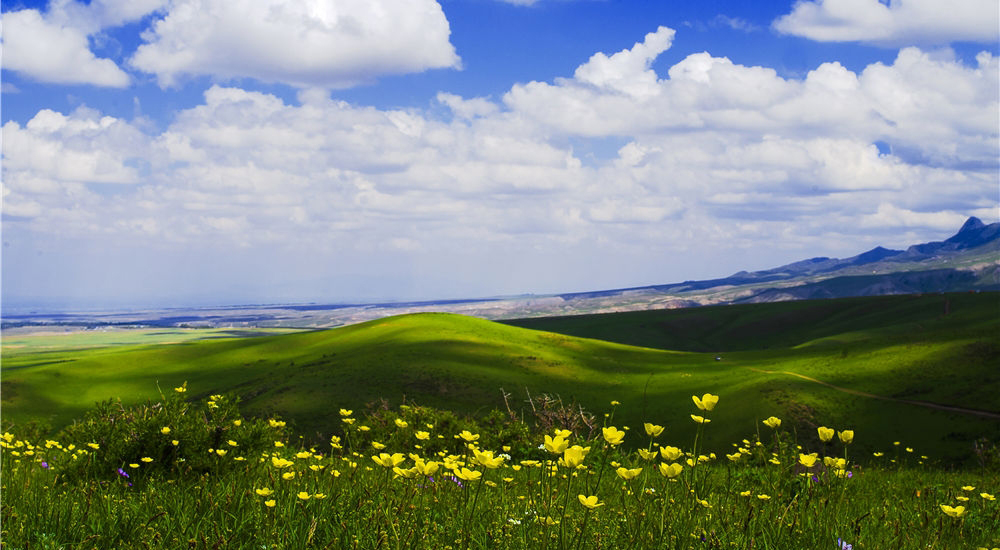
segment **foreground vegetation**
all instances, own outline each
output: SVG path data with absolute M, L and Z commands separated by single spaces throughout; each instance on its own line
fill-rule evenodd
M 551 400 L 539 401 L 532 424 L 510 411 L 485 414 L 476 420 L 421 406 L 377 407 L 364 416 L 325 402 L 328 414 L 339 425 L 322 446 L 309 444 L 280 419 L 241 417 L 236 398 L 219 394 L 191 400 L 185 383 L 144 405 L 126 406 L 108 400 L 51 439 L 26 432 L 5 432 L 0 440 L 3 546 L 7 548 L 804 548 L 857 549 L 1000 548 L 1000 458 L 995 447 L 981 448 L 976 469 L 948 472 L 930 468 L 908 441 L 886 441 L 868 466 L 859 466 L 852 426 L 818 427 L 813 437 L 799 441 L 779 418 L 741 419 L 750 433 L 717 455 L 705 449 L 715 444 L 729 398 L 706 394 L 685 399 L 682 417 L 652 417 L 630 427 L 620 423 L 621 413 L 633 404 L 612 401 L 603 416 Z M 682 438 L 672 426 L 694 425 L 693 438 Z

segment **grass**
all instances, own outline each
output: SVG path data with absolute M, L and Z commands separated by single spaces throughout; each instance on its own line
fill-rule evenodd
M 281 421 L 240 417 L 235 400 L 220 394 L 197 400 L 169 389 L 155 402 L 133 407 L 104 404 L 54 439 L 33 439 L 26 434 L 4 433 L 0 439 L 2 536 L 5 548 L 553 548 L 809 548 L 852 549 L 994 548 L 1000 546 L 999 455 L 981 470 L 947 473 L 906 458 L 913 453 L 884 440 L 888 453 L 866 467 L 855 463 L 856 447 L 843 431 L 826 443 L 798 437 L 783 424 L 723 445 L 730 455 L 710 455 L 704 448 L 718 442 L 726 409 L 735 404 L 722 396 L 715 407 L 697 408 L 688 395 L 681 416 L 662 420 L 697 426 L 697 439 L 682 440 L 670 429 L 656 436 L 638 423 L 629 430 L 619 421 L 627 406 L 603 406 L 603 428 L 593 437 L 557 430 L 529 431 L 520 420 L 508 417 L 495 425 L 466 425 L 461 432 L 445 411 L 405 406 L 364 417 L 328 404 L 341 429 L 326 444 L 309 447 Z M 691 413 L 709 418 L 712 423 L 694 424 Z M 624 444 L 613 434 L 623 428 Z
M 991 390 L 999 383 L 997 293 L 914 297 L 889 297 L 713 308 L 551 320 L 550 331 L 539 331 L 450 314 L 404 315 L 331 330 L 241 339 L 202 339 L 167 345 L 126 345 L 84 349 L 5 349 L 2 368 L 4 423 L 22 426 L 37 419 L 59 428 L 79 417 L 97 401 L 118 397 L 127 405 L 158 397 L 158 391 L 188 381 L 204 395 L 231 392 L 241 397 L 244 412 L 252 416 L 283 415 L 307 438 L 321 441 L 340 426 L 329 404 L 358 409 L 384 398 L 392 405 L 407 402 L 472 414 L 508 407 L 524 415 L 527 395 L 555 394 L 588 410 L 600 410 L 611 396 L 627 404 L 620 419 L 631 426 L 649 419 L 685 418 L 688 396 L 712 390 L 731 404 L 719 413 L 719 441 L 735 440 L 771 414 L 785 418 L 787 428 L 809 438 L 820 423 L 858 429 L 859 457 L 883 450 L 884 441 L 901 440 L 944 465 L 970 461 L 975 439 L 1000 440 L 998 418 L 926 407 L 926 403 L 1000 414 L 1000 395 Z M 570 335 L 573 323 L 590 327 L 588 335 L 644 334 L 646 348 Z M 683 422 L 668 427 L 672 436 L 687 440 L 695 428 Z M 661 346 L 680 341 L 692 341 L 689 351 L 653 349 L 657 337 Z

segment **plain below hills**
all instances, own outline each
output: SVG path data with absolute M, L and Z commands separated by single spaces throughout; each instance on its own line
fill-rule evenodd
M 392 404 L 407 402 L 474 414 L 505 406 L 501 390 L 508 392 L 511 409 L 526 413 L 525 395 L 549 393 L 599 414 L 609 412 L 615 424 L 631 426 L 630 442 L 636 446 L 645 441 L 641 423 L 648 420 L 668 427 L 661 444 L 689 444 L 694 435 L 692 396 L 710 392 L 722 397 L 705 430 L 710 448 L 719 451 L 762 428 L 760 421 L 772 415 L 785 419 L 785 428 L 814 439 L 817 425 L 856 430 L 856 457 L 880 450 L 892 453 L 894 440 L 914 449 L 913 462 L 923 455 L 948 462 L 971 457 L 973 441 L 981 437 L 1000 442 L 1000 293 L 980 293 L 878 297 L 718 307 L 567 318 L 516 322 L 542 331 L 453 314 L 410 314 L 335 329 L 248 338 L 194 340 L 173 344 L 131 345 L 78 349 L 4 349 L 1 383 L 4 427 L 39 420 L 60 428 L 98 401 L 116 397 L 127 403 L 143 402 L 187 381 L 192 399 L 225 392 L 240 396 L 246 414 L 283 416 L 301 433 L 323 439 L 340 430 L 337 412 L 341 407 L 359 409 L 384 397 Z M 612 411 L 611 399 L 623 404 Z

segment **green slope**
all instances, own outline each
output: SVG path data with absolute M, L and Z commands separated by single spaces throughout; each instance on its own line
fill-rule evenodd
M 451 314 L 404 315 L 331 330 L 243 339 L 194 341 L 177 344 L 43 352 L 5 351 L 2 369 L 3 416 L 5 424 L 43 417 L 59 427 L 75 418 L 96 401 L 116 396 L 129 403 L 157 397 L 157 385 L 165 391 L 187 380 L 193 397 L 231 391 L 241 395 L 247 414 L 279 414 L 295 423 L 300 433 L 326 435 L 337 429 L 337 410 L 342 407 L 359 409 L 380 397 L 472 413 L 503 406 L 500 387 L 513 394 L 513 406 L 522 407 L 524 391 L 555 393 L 598 413 L 608 411 L 612 398 L 623 403 L 613 422 L 639 428 L 646 419 L 668 426 L 665 443 L 688 443 L 694 432 L 692 395 L 710 392 L 722 396 L 707 432 L 717 451 L 759 427 L 759 420 L 773 414 L 786 419 L 787 426 L 814 434 L 816 425 L 856 429 L 859 450 L 885 449 L 897 439 L 925 454 L 950 458 L 969 454 L 971 440 L 983 435 L 1000 441 L 1000 420 L 852 394 L 848 390 L 1000 413 L 997 320 L 959 313 L 962 300 L 955 299 L 948 317 L 920 319 L 914 326 L 880 325 L 883 305 L 817 316 L 815 311 L 794 315 L 762 304 L 730 320 L 734 331 L 750 326 L 747 318 L 769 319 L 769 327 L 741 340 L 717 362 L 714 353 L 666 351 L 537 331 Z M 803 326 L 806 313 L 827 326 L 822 330 Z M 767 371 L 788 371 L 840 387 L 833 388 L 787 374 Z M 703 339 L 708 342 L 727 331 L 719 329 Z

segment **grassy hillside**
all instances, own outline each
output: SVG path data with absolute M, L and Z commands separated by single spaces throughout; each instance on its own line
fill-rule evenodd
M 920 453 L 947 459 L 967 455 L 975 438 L 983 436 L 1000 441 L 1000 419 L 942 410 L 850 393 L 846 390 L 1000 413 L 998 358 L 996 296 L 961 295 L 885 302 L 880 299 L 854 299 L 824 303 L 770 304 L 689 310 L 702 320 L 644 321 L 646 331 L 626 328 L 630 323 L 601 316 L 565 321 L 647 335 L 646 345 L 661 344 L 682 334 L 713 352 L 667 351 L 533 330 L 450 314 L 405 315 L 332 330 L 242 339 L 189 341 L 184 343 L 77 350 L 4 350 L 2 373 L 3 420 L 8 424 L 43 418 L 57 427 L 71 421 L 98 400 L 117 397 L 129 403 L 158 398 L 158 393 L 187 381 L 194 398 L 224 391 L 241 395 L 247 414 L 279 414 L 295 423 L 300 433 L 326 435 L 339 429 L 336 411 L 341 407 L 358 408 L 381 397 L 471 413 L 503 406 L 500 388 L 512 393 L 512 407 L 524 407 L 525 391 L 555 393 L 598 413 L 608 411 L 612 399 L 628 404 L 613 421 L 640 429 L 646 419 L 667 425 L 665 444 L 688 442 L 694 433 L 692 395 L 710 392 L 722 397 L 712 417 L 709 440 L 719 451 L 760 427 L 759 420 L 775 414 L 811 438 L 817 425 L 856 429 L 859 450 L 887 449 L 897 439 Z M 944 299 L 949 299 L 949 315 L 944 315 Z

